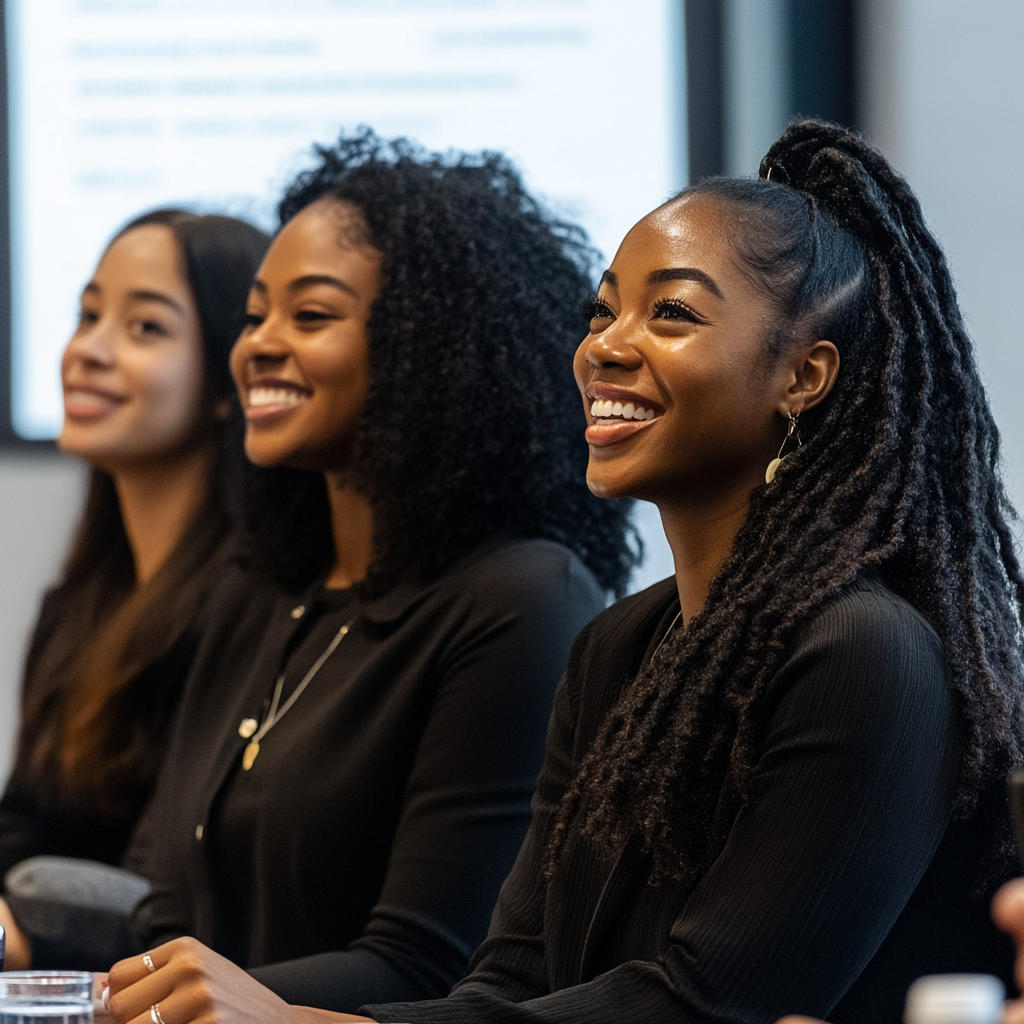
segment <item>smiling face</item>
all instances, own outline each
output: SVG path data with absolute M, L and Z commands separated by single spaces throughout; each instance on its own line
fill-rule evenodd
M 702 197 L 683 197 L 649 214 L 627 234 L 601 284 L 586 337 L 575 354 L 574 369 L 587 414 L 586 436 L 590 451 L 587 479 L 593 493 L 603 496 L 633 496 L 661 505 L 745 502 L 751 490 L 764 479 L 765 464 L 776 454 L 785 431 L 779 412 L 785 408 L 788 367 L 766 354 L 765 339 L 776 315 L 771 303 L 740 269 L 726 239 L 724 206 Z
M 186 277 L 183 258 L 173 232 L 167 226 L 151 224 L 132 229 L 112 241 L 81 296 L 79 323 L 64 352 L 61 365 L 65 419 L 58 441 L 59 447 L 111 472 L 152 463 L 158 464 L 192 450 L 204 425 L 204 370 L 200 321 Z
M 276 236 L 259 270 L 247 304 L 247 323 L 231 354 L 231 367 L 246 415 L 246 452 L 251 461 L 262 466 L 282 465 L 324 471 L 344 470 L 350 462 L 352 440 L 370 385 L 367 322 L 380 283 L 380 253 L 366 242 L 362 219 L 354 206 L 324 198 L 301 210 Z

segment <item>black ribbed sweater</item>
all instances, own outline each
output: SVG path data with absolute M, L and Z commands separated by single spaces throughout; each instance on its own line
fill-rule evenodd
M 1011 948 L 988 920 L 988 892 L 977 893 L 978 863 L 991 842 L 995 823 L 980 812 L 972 822 L 950 822 L 962 733 L 938 637 L 920 614 L 876 580 L 862 580 L 808 623 L 765 694 L 766 723 L 756 768 L 755 799 L 733 822 L 726 847 L 692 891 L 670 883 L 651 888 L 643 856 L 630 846 L 615 859 L 578 837 L 568 841 L 556 879 L 545 885 L 542 864 L 558 802 L 605 714 L 657 644 L 677 608 L 673 581 L 666 581 L 605 611 L 579 636 L 556 702 L 530 833 L 501 892 L 489 935 L 466 978 L 446 1000 L 362 1007 L 375 1020 L 429 1024 L 622 1024 L 773 1021 L 789 1011 L 863 1024 L 898 1021 L 907 984 L 922 973 L 984 970 L 1010 978 Z

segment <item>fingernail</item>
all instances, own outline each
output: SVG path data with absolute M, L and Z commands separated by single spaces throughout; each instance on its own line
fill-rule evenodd
M 110 995 L 109 983 L 106 981 L 103 982 L 101 999 L 105 1010 L 109 1011 Z

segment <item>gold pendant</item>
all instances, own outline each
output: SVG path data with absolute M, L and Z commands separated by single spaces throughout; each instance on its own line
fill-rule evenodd
M 260 742 L 254 739 L 249 742 L 244 751 L 242 761 L 242 766 L 244 771 L 249 771 L 252 767 L 260 752 Z

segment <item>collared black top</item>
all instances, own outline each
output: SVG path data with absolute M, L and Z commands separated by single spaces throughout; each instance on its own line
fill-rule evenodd
M 525 832 L 553 694 L 573 636 L 604 604 L 591 573 L 566 549 L 544 540 L 490 544 L 430 583 L 402 582 L 373 599 L 315 588 L 298 597 L 255 587 L 242 571 L 230 574 L 217 594 L 146 826 L 141 869 L 154 883 L 154 892 L 135 915 L 140 941 L 145 948 L 175 934 L 192 934 L 244 966 L 274 965 L 256 973 L 284 995 L 317 1004 L 316 978 L 332 980 L 324 999 L 349 1005 L 373 998 L 418 997 L 448 991 L 484 934 L 497 891 Z M 242 771 L 242 720 L 262 720 L 277 677 L 283 672 L 286 698 L 345 621 L 351 629 L 290 709 L 264 737 L 251 771 Z

